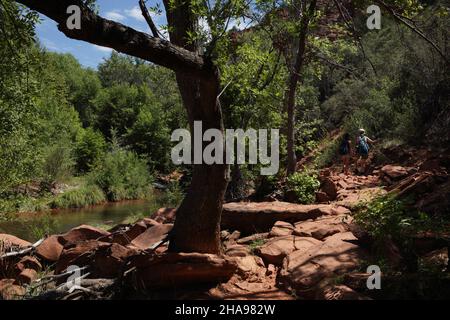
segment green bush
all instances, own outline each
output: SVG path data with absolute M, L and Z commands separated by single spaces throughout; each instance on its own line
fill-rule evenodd
M 317 174 L 312 171 L 305 171 L 303 172 L 297 172 L 289 176 L 286 181 L 288 189 L 294 191 L 297 197 L 299 203 L 305 204 L 309 204 L 315 202 L 315 192 L 320 188 L 320 183 L 317 177 Z
M 112 150 L 106 154 L 103 160 L 93 169 L 89 175 L 90 182 L 99 186 L 105 194 L 108 200 L 112 201 L 116 201 L 128 199 L 138 199 L 146 197 L 151 189 L 152 178 L 148 171 L 147 163 L 133 152 L 126 150 L 114 145 Z
M 50 207 L 55 208 L 80 208 L 91 205 L 99 204 L 105 202 L 106 200 L 105 194 L 103 192 L 98 186 L 89 184 L 90 185 L 83 186 L 79 188 L 68 191 L 58 196 L 50 203 Z
M 72 176 L 73 167 L 74 163 L 71 153 L 71 149 L 66 143 L 62 142 L 54 146 L 50 147 L 44 161 L 42 169 L 43 181 L 50 184 L 57 182 L 62 182 Z
M 75 151 L 78 172 L 87 172 L 99 161 L 100 161 L 104 154 L 106 149 L 106 143 L 104 138 L 102 134 L 93 130 L 91 127 L 81 131 L 77 139 Z
M 342 140 L 342 138 L 340 138 L 335 140 L 325 142 L 323 142 L 327 144 L 316 158 L 315 157 L 314 164 L 317 168 L 321 168 L 330 166 L 334 163 L 335 163 L 338 157 L 338 152 L 340 144 Z
M 439 232 L 446 224 L 434 218 L 432 219 L 424 213 L 416 210 L 410 206 L 408 199 L 398 199 L 390 195 L 386 195 L 378 198 L 367 204 L 359 207 L 355 216 L 355 222 L 363 228 L 373 238 L 375 253 L 383 257 L 384 246 L 387 240 L 392 240 L 398 247 L 403 257 L 415 257 L 413 241 L 413 236 L 422 231 L 432 231 Z
M 182 188 L 180 186 L 178 181 L 171 181 L 168 186 L 168 188 L 164 191 L 163 195 L 159 200 L 159 204 L 160 202 L 162 207 L 163 206 L 178 207 L 183 199 L 184 195 Z

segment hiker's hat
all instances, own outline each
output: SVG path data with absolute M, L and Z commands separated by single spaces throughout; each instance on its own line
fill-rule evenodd
M 361 128 L 360 130 L 359 128 L 359 133 L 361 134 L 365 133 L 365 129 Z

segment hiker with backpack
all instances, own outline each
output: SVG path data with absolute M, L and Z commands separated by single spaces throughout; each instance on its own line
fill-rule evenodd
M 343 172 L 345 175 L 349 175 L 350 161 L 352 152 L 350 135 L 349 133 L 345 133 L 341 142 L 339 149 L 339 154 L 340 154 L 343 165 Z
M 369 154 L 370 147 L 369 144 L 373 144 L 376 142 L 365 135 L 365 130 L 363 129 L 359 129 L 359 135 L 356 140 L 356 147 L 359 158 L 357 162 L 357 171 L 360 173 L 365 173 L 367 169 L 366 166 L 366 162 L 368 158 Z

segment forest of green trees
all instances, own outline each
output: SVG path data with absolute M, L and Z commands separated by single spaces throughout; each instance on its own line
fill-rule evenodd
M 35 15 L 14 4 L 2 2 L 2 10 L 0 114 L 1 118 L 0 212 L 39 210 L 46 207 L 73 207 L 102 202 L 144 197 L 156 173 L 168 173 L 176 169 L 170 160 L 170 134 L 174 129 L 189 127 L 173 72 L 145 61 L 114 52 L 95 69 L 82 67 L 72 55 L 48 52 L 34 39 Z M 354 41 L 352 33 L 340 22 L 327 22 L 327 7 L 311 23 L 305 62 L 295 100 L 295 154 L 300 158 L 316 147 L 329 131 L 337 128 L 353 133 L 360 127 L 364 127 L 374 136 L 402 142 L 436 141 L 443 137 L 440 133 L 448 124 L 448 83 L 447 61 L 418 35 L 388 16 L 383 17 L 383 29 L 372 31 L 365 28 L 365 13 L 357 14 L 353 25 L 361 32 L 359 41 Z M 245 32 L 231 30 L 229 36 L 219 38 L 213 55 L 220 70 L 222 87 L 226 87 L 221 97 L 226 128 L 286 128 L 284 97 L 290 65 L 289 55 L 283 46 L 287 46 L 296 24 L 273 14 L 271 23 L 265 22 Z M 418 16 L 421 28 L 440 48 L 445 48 L 449 26 L 448 12 L 436 2 L 421 9 Z M 44 201 L 30 201 L 17 187 L 31 183 L 39 184 Z M 58 183 L 74 184 L 79 187 L 62 197 L 44 197 Z M 240 170 L 249 180 L 256 179 L 254 166 L 241 166 Z M 287 132 L 282 129 L 281 164 L 285 164 Z M 325 154 L 321 159 L 323 165 L 332 161 L 332 156 Z

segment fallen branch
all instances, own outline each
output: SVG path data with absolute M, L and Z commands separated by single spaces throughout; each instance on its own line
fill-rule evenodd
M 38 241 L 31 246 L 22 250 L 18 251 L 12 252 L 7 253 L 1 256 L 0 255 L 0 259 L 7 258 L 24 255 L 32 251 L 40 245 L 45 239 L 46 238 L 43 238 Z

